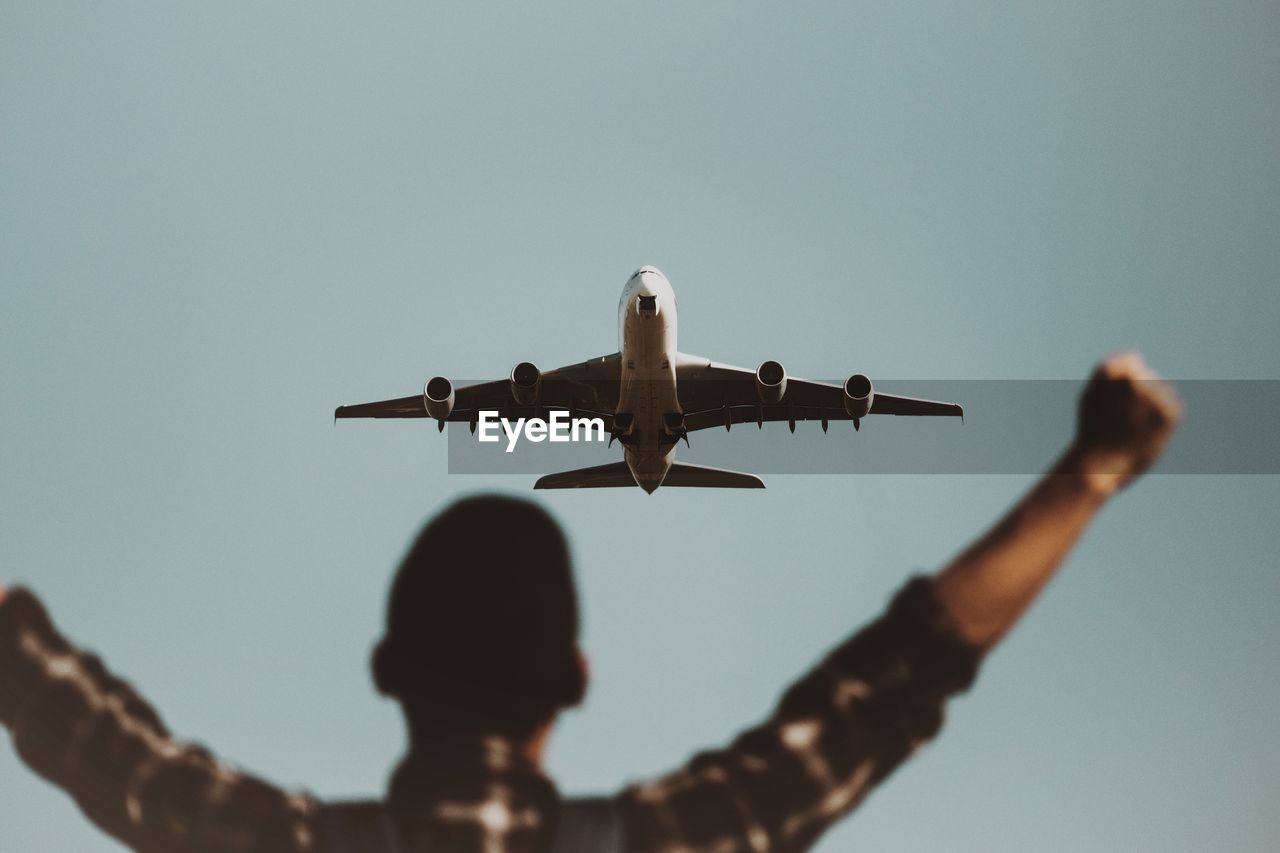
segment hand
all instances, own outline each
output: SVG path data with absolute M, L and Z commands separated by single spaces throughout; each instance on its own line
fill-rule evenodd
M 1103 494 L 1110 494 L 1138 477 L 1158 458 L 1182 414 L 1182 405 L 1171 385 L 1158 377 L 1136 351 L 1113 354 L 1098 365 L 1079 401 L 1077 432 L 1070 456 L 1091 487 Z

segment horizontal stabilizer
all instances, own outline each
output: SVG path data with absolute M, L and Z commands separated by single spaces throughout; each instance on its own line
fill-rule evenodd
M 546 475 L 538 479 L 534 485 L 534 489 L 604 488 L 611 487 L 636 486 L 636 482 L 628 466 L 623 461 L 603 465 L 567 471 Z
M 628 466 L 623 462 L 609 464 L 545 475 L 536 481 L 534 489 L 600 488 L 634 486 L 636 482 Z M 731 488 L 764 488 L 764 483 L 755 475 L 710 467 L 677 462 L 672 464 L 661 485 L 677 487 Z
M 752 474 L 698 465 L 677 462 L 673 463 L 662 483 L 663 486 L 722 488 L 765 488 L 764 483 L 760 478 Z

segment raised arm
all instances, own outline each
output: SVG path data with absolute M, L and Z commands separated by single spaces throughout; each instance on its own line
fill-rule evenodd
M 671 775 L 627 789 L 619 799 L 628 818 L 629 850 L 713 850 L 803 851 L 941 728 L 945 700 L 970 686 L 982 656 L 1009 628 L 1043 586 L 1105 499 L 1143 471 L 1157 456 L 1181 411 L 1172 391 L 1153 376 L 1136 354 L 1122 354 L 1100 364 L 1081 400 L 1077 437 L 1066 453 L 1005 518 L 934 577 L 915 578 L 898 593 L 885 614 L 838 647 L 787 691 L 772 717 L 722 749 L 703 753 Z
M 1103 503 L 1154 463 L 1181 415 L 1181 406 L 1171 387 L 1156 376 L 1136 352 L 1115 355 L 1098 365 L 1079 403 L 1077 436 L 1061 458 L 1030 492 L 993 527 L 938 574 L 935 591 L 955 622 L 955 628 L 966 640 L 984 649 L 991 647 L 1013 625 L 1050 578 Z
M 97 658 L 74 649 L 54 627 L 40 602 L 28 591 L 0 589 L 0 722 L 11 731 L 16 751 L 34 771 L 66 791 L 97 826 L 136 851 L 174 853 L 240 853 L 246 851 L 301 853 L 314 849 L 315 804 L 309 798 L 294 796 L 219 764 L 203 749 L 173 740 L 157 714 L 129 685 L 109 674 Z

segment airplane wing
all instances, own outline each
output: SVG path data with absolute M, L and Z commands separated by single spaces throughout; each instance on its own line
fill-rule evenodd
M 606 431 L 612 429 L 613 413 L 617 405 L 620 369 L 620 355 L 616 353 L 541 373 L 537 404 L 521 405 L 513 398 L 509 381 L 505 379 L 454 388 L 454 405 L 445 421 L 475 423 L 481 410 L 494 410 L 509 418 L 543 416 L 550 409 L 565 409 L 581 416 L 604 418 Z M 335 411 L 335 418 L 428 418 L 422 392 L 411 396 L 355 405 L 339 406 Z
M 716 363 L 704 358 L 680 354 L 677 364 L 677 388 L 681 405 L 685 413 L 685 428 L 690 432 L 711 427 L 753 422 L 784 421 L 793 425 L 798 421 L 847 421 L 852 419 L 844 407 L 843 390 L 837 385 L 788 376 L 784 400 L 773 404 L 761 403 L 756 392 L 755 370 Z M 963 408 L 959 404 L 892 395 L 875 390 L 869 414 L 963 417 Z

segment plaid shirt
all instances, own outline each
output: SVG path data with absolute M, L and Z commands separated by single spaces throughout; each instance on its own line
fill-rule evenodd
M 671 775 L 625 788 L 613 798 L 624 824 L 628 850 L 679 853 L 804 850 L 941 727 L 946 698 L 970 686 L 981 655 L 956 637 L 928 579 L 915 579 L 898 593 L 887 613 L 843 643 L 789 689 L 770 718 L 721 749 L 699 754 Z M 288 793 L 218 762 L 202 748 L 174 740 L 154 710 L 128 685 L 110 674 L 96 657 L 74 649 L 57 631 L 35 596 L 17 588 L 0 603 L 0 721 L 11 730 L 18 754 L 39 774 L 67 791 L 96 825 L 141 853 L 318 853 L 323 850 L 323 804 L 304 794 Z M 405 852 L 540 853 L 549 845 L 560 800 L 553 785 L 515 745 L 498 737 L 457 737 L 441 743 L 418 744 L 393 775 L 386 803 Z

